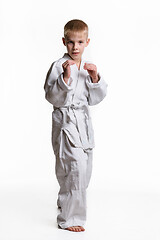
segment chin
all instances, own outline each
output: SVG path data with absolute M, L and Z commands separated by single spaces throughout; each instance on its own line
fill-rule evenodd
M 81 58 L 81 56 L 75 56 L 73 55 L 71 56 L 73 60 L 80 60 Z

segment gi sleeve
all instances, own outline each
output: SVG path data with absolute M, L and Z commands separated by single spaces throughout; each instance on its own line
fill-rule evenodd
M 47 74 L 45 83 L 44 87 L 45 93 L 45 98 L 52 104 L 57 107 L 58 107 L 65 104 L 67 101 L 68 91 L 69 93 L 72 89 L 71 83 L 72 83 L 71 79 L 69 79 L 70 84 L 69 85 L 64 82 L 63 77 L 63 69 L 58 63 L 57 65 L 55 61 L 51 66 Z
M 98 74 L 100 79 L 99 80 L 97 83 L 93 83 L 89 75 L 87 77 L 86 85 L 87 83 L 89 93 L 88 98 L 88 104 L 91 105 L 95 105 L 99 103 L 103 100 L 107 93 L 107 86 L 108 86 L 101 76 L 99 75 L 101 74 Z

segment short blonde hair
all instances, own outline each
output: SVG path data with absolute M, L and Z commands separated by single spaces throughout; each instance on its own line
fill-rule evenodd
M 68 21 L 64 27 L 64 37 L 66 38 L 68 34 L 68 33 L 72 31 L 73 32 L 77 32 L 86 31 L 87 39 L 88 37 L 88 25 L 84 22 L 82 20 L 74 19 L 72 20 L 69 21 L 69 23 Z

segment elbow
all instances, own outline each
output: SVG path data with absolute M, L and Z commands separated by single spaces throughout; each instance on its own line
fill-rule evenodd
M 91 99 L 90 98 L 88 102 L 90 106 L 97 105 L 98 104 L 105 98 L 106 94 L 98 98 Z
M 107 87 L 104 92 L 104 90 L 102 91 L 98 91 L 97 95 L 96 93 L 95 95 L 94 93 L 90 95 L 88 99 L 88 103 L 90 106 L 97 105 L 99 103 L 106 97 L 107 93 Z
M 53 97 L 50 96 L 52 95 L 47 92 L 45 95 L 45 99 L 50 103 L 54 105 Z

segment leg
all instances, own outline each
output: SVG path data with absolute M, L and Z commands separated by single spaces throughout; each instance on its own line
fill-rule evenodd
M 61 206 L 61 202 L 60 204 L 61 200 L 59 199 L 61 199 L 61 195 L 63 195 L 63 192 L 68 191 L 66 190 L 64 191 L 64 183 L 66 179 L 65 174 L 63 168 L 65 167 L 60 166 L 61 165 L 65 165 L 61 162 L 63 162 L 62 158 L 61 161 L 57 155 L 57 165 L 59 165 L 59 167 L 57 168 L 59 168 L 59 172 L 62 172 L 57 175 L 59 175 L 58 179 L 60 187 L 61 185 L 62 187 L 60 189 L 58 196 L 57 205 L 60 210 Z M 87 167 L 86 172 L 86 189 L 88 186 L 91 178 L 92 170 L 92 157 L 93 155 L 92 150 L 87 153 L 88 156 L 87 159 L 86 169 Z
M 62 142 L 65 143 L 63 153 L 63 158 L 58 156 L 56 158 L 56 174 L 60 187 L 58 203 L 61 207 L 61 213 L 58 215 L 57 220 L 60 227 L 66 229 L 70 231 L 84 231 L 83 225 L 84 225 L 86 218 L 86 188 L 89 182 L 90 176 L 90 165 L 88 161 L 88 154 L 80 148 L 75 148 L 71 143 L 65 134 L 65 141 Z

